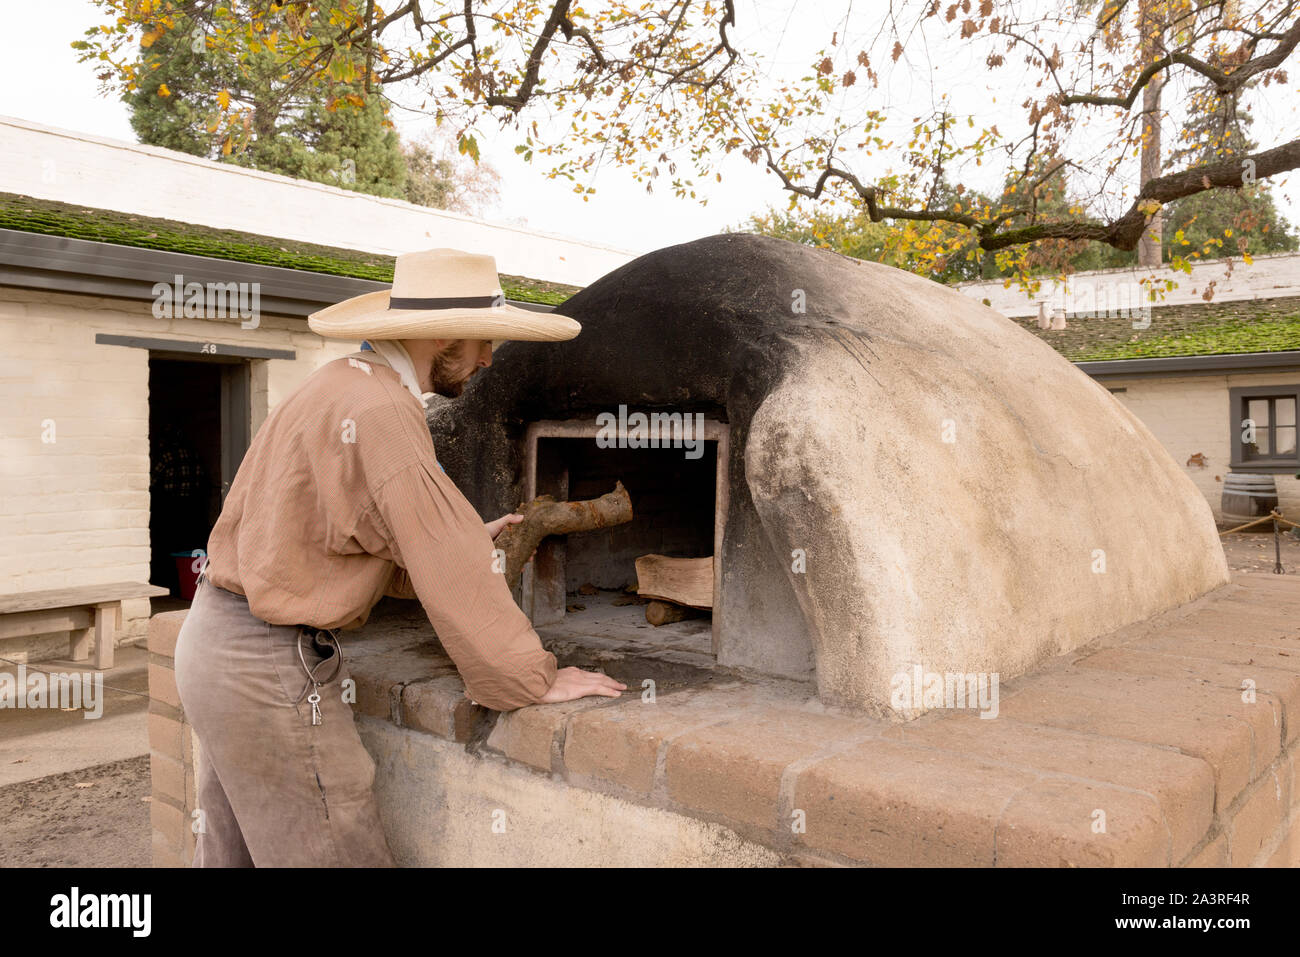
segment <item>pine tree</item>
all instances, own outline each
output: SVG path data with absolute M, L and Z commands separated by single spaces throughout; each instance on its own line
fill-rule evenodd
M 1166 262 L 1178 255 L 1212 258 L 1250 253 L 1293 251 L 1300 247 L 1300 240 L 1277 208 L 1266 181 L 1253 182 L 1245 168 L 1241 189 L 1211 189 L 1171 203 L 1167 209 L 1164 256 Z M 1169 154 L 1167 169 L 1214 162 L 1252 153 L 1259 146 L 1247 135 L 1254 118 L 1238 108 L 1238 96 L 1221 96 L 1211 84 L 1192 89 L 1187 110 L 1187 119 L 1179 145 Z
M 271 172 L 393 198 L 406 198 L 407 168 L 396 132 L 388 118 L 385 103 L 377 87 L 367 92 L 360 81 L 291 87 L 280 74 L 272 40 L 252 43 L 237 53 L 213 51 L 197 21 L 182 20 L 170 29 L 147 33 L 139 51 L 147 80 L 123 97 L 130 107 L 132 127 L 141 142 Z M 252 114 L 241 131 L 222 125 L 223 109 L 232 101 L 252 106 Z M 269 38 L 282 26 L 285 13 L 273 7 L 267 14 L 262 33 Z M 328 18 L 322 18 L 318 29 L 330 29 Z

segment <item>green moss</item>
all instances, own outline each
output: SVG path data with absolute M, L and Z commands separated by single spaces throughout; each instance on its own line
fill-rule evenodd
M 394 258 L 358 251 L 312 244 L 113 211 L 89 208 L 0 192 L 0 228 L 153 249 L 283 268 L 392 283 Z M 519 301 L 558 305 L 578 291 L 578 287 L 503 274 L 499 280 L 507 298 Z
M 1071 361 L 1092 361 L 1184 356 L 1236 354 L 1300 350 L 1300 297 L 1221 302 L 1210 301 L 1152 308 L 1142 328 L 1134 328 L 1134 318 L 1120 315 L 1094 318 L 1068 317 L 1066 330 L 1040 330 L 1033 319 L 1016 320 L 1019 325 L 1042 339 Z
M 1177 335 L 1164 335 L 1133 342 L 1080 351 L 1067 357 L 1075 361 L 1088 361 L 1185 356 L 1234 354 L 1300 350 L 1300 312 L 1293 315 L 1254 320 L 1233 320 L 1196 329 Z

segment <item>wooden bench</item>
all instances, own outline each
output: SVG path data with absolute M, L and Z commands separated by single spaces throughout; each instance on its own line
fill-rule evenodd
M 70 659 L 77 661 L 89 659 L 92 633 L 94 637 L 94 667 L 102 672 L 113 666 L 115 632 L 121 625 L 122 600 L 168 595 L 168 589 L 148 584 L 119 582 L 4 595 L 0 595 L 0 640 L 66 631 L 70 634 Z

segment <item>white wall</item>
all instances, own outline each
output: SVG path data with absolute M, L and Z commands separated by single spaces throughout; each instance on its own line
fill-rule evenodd
M 1121 380 L 1108 378 L 1101 384 L 1108 389 L 1125 388 L 1114 396 L 1146 425 L 1207 498 L 1217 519 L 1221 519 L 1223 480 L 1230 470 L 1229 388 L 1257 385 L 1289 385 L 1300 383 L 1300 373 L 1262 373 L 1245 375 L 1199 376 Z M 1273 475 L 1278 489 L 1280 510 L 1289 517 L 1300 516 L 1300 483 L 1291 472 Z M 1205 467 L 1189 462 L 1198 452 L 1206 458 Z
M 515 226 L 494 224 L 460 215 L 198 158 L 188 154 L 51 128 L 16 118 L 0 116 L 0 191 L 165 219 L 389 255 L 441 246 L 494 255 L 500 272 L 548 281 L 584 286 L 635 257 L 631 252 Z
M 119 581 L 149 580 L 149 353 L 146 349 L 96 344 L 97 332 L 296 350 L 295 360 L 255 360 L 252 364 L 252 422 L 255 430 L 274 406 L 321 364 L 356 350 L 354 343 L 327 341 L 305 330 L 304 320 L 263 314 L 257 330 L 242 330 L 238 320 L 155 319 L 150 303 L 0 287 L 0 594 Z M 122 639 L 143 635 L 148 601 L 126 603 Z
M 1137 285 L 1140 278 L 1155 276 L 1161 289 L 1165 280 L 1177 283 L 1177 288 L 1167 291 L 1162 298 L 1148 304 L 1153 307 L 1300 296 L 1300 253 L 1278 253 L 1255 257 L 1249 266 L 1237 257 L 1229 264 L 1223 260 L 1203 262 L 1193 266 L 1191 275 L 1165 268 L 1157 270 L 1133 268 L 1089 271 L 1072 274 L 1062 282 L 1045 278 L 1037 293 L 1028 294 L 1015 285 L 1006 288 L 1002 279 L 958 284 L 952 288 L 980 301 L 987 299 L 991 308 L 1008 317 L 1019 318 L 1037 316 L 1039 302 L 1046 303 L 1049 315 L 1054 305 L 1063 306 L 1067 314 L 1085 311 L 1090 303 L 1113 305 L 1135 300 L 1133 294 L 1142 292 Z M 1211 300 L 1203 297 L 1212 290 Z

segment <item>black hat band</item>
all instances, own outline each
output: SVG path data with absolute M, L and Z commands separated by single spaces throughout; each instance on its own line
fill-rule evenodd
M 504 294 L 495 296 L 424 298 L 390 297 L 388 309 L 426 310 L 499 307 L 505 304 Z

